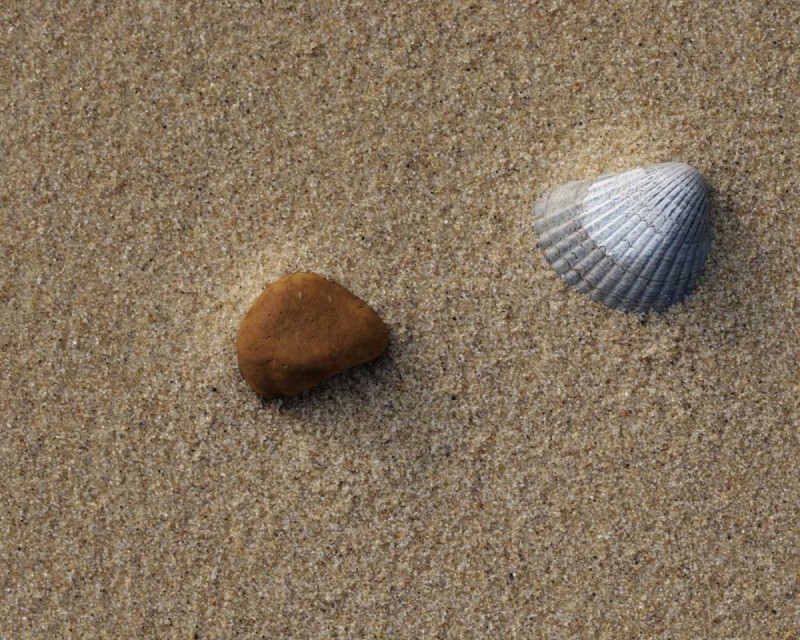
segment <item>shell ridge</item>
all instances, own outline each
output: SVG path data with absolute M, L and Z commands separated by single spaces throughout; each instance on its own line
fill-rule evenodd
M 637 277 L 636 275 L 626 271 L 621 265 L 615 263 L 615 267 L 607 273 L 603 280 L 603 285 L 598 286 L 596 290 L 598 294 L 594 299 L 619 308 L 629 309 L 629 302 L 627 293 L 635 284 Z M 606 286 L 610 282 L 611 286 Z
M 691 291 L 690 276 L 684 276 L 686 266 L 694 263 L 696 258 L 695 251 L 690 250 L 681 252 L 674 252 L 672 260 L 657 265 L 656 269 L 648 274 L 650 282 L 659 283 L 662 287 L 650 289 L 646 287 L 641 292 L 642 301 L 640 307 L 649 305 L 665 307 L 678 301 Z M 683 221 L 690 226 L 689 234 L 692 228 L 701 228 L 706 211 L 701 211 L 701 215 L 696 215 Z
M 675 172 L 672 181 L 665 184 L 660 197 L 653 204 L 652 209 L 657 213 L 653 221 L 655 223 L 660 221 L 662 224 L 671 220 L 675 211 L 684 199 L 694 192 L 685 190 L 685 184 L 681 179 L 682 175 L 678 172 Z M 680 196 L 681 200 L 677 202 L 674 201 L 676 192 Z M 663 217 L 663 220 L 658 220 Z
M 606 252 L 594 242 L 591 238 L 587 236 L 586 243 L 589 249 L 583 257 L 571 265 L 571 269 L 575 271 L 579 275 L 581 279 L 585 279 L 588 272 L 601 265 L 606 259 Z
M 635 243 L 628 243 L 632 245 L 623 254 L 615 256 L 623 263 L 628 263 L 631 268 L 637 265 L 636 261 L 630 262 L 627 256 L 631 250 L 639 249 L 641 254 L 651 256 L 652 249 L 650 247 L 655 240 L 664 241 L 674 241 L 680 238 L 681 232 L 669 229 L 670 233 L 666 233 L 659 229 L 654 228 L 652 223 L 644 219 L 645 223 L 649 226 L 651 232 L 651 236 L 648 240 L 646 245 L 642 246 L 641 242 Z M 682 205 L 686 197 L 693 197 L 688 194 L 683 194 L 676 206 Z M 683 227 L 688 221 L 685 215 L 679 224 Z M 663 256 L 663 253 L 658 253 L 657 256 Z M 647 262 L 651 261 L 649 257 Z
M 665 222 L 664 229 L 658 234 L 664 239 L 665 243 L 677 243 L 681 241 L 685 238 L 687 231 L 687 225 L 690 225 L 693 216 L 687 214 L 696 199 L 695 195 L 678 192 L 678 200 L 672 203 L 673 206 L 664 211 Z
M 544 193 L 534 206 L 534 212 L 537 216 L 536 222 L 540 222 L 560 213 L 562 209 L 567 208 L 581 200 L 575 196 L 584 188 L 587 187 L 586 181 L 574 181 L 556 187 Z
M 597 285 L 597 289 L 605 291 L 610 298 L 615 300 L 620 299 L 628 300 L 632 291 L 637 288 L 641 289 L 648 286 L 650 282 L 647 278 L 642 275 L 641 271 L 634 271 L 633 269 L 622 264 L 622 260 L 626 257 L 627 253 L 619 258 L 614 257 L 614 261 L 618 263 L 618 270 L 614 272 L 609 271 Z M 633 245 L 630 249 L 636 249 L 641 251 L 644 255 L 648 255 L 647 262 L 654 262 L 660 259 L 660 251 L 651 251 L 649 254 L 639 246 Z M 646 246 L 648 248 L 653 245 L 660 246 L 658 243 L 660 239 L 658 234 L 651 234 Z M 619 274 L 620 271 L 630 275 L 634 278 L 619 276 L 615 283 L 612 279 L 615 273 Z
M 660 194 L 650 205 L 648 211 L 654 215 L 648 217 L 654 226 L 659 225 L 657 231 L 662 232 L 661 227 L 671 221 L 683 198 L 688 197 L 696 191 L 686 188 L 685 172 L 682 165 L 675 163 L 670 163 L 671 170 L 663 173 L 660 181 L 661 185 Z M 680 201 L 675 202 L 676 194 L 684 193 Z
M 638 183 L 644 183 L 646 186 L 637 185 L 631 181 L 632 186 L 628 191 L 620 192 L 618 204 L 622 206 L 628 205 L 632 209 L 630 214 L 637 217 L 648 224 L 657 234 L 658 229 L 654 229 L 648 216 L 640 213 L 640 209 L 644 209 L 649 212 L 655 207 L 649 206 L 645 207 L 646 202 L 657 194 L 665 189 L 665 185 L 655 180 L 649 175 L 645 175 L 638 179 Z M 599 240 L 593 229 L 587 228 L 595 240 Z M 599 243 L 605 245 L 605 241 Z M 671 186 L 672 183 L 667 183 Z
M 641 293 L 654 285 L 660 285 L 669 284 L 669 280 L 658 280 L 639 274 L 627 269 L 611 256 L 605 253 L 604 259 L 612 265 L 603 273 L 601 278 L 592 283 L 590 279 L 591 273 L 585 274 L 585 280 L 592 285 L 594 289 L 602 292 L 604 298 L 616 301 L 629 298 L 638 282 L 638 293 Z M 657 265 L 659 260 L 663 258 L 665 251 L 651 253 L 647 261 L 648 265 Z M 615 276 L 619 278 L 618 283 L 610 289 L 606 288 L 608 281 Z M 654 235 L 651 240 L 651 244 L 659 239 Z M 633 280 L 626 276 L 633 276 Z
M 647 222 L 653 233 L 661 236 L 665 235 L 662 228 L 663 224 L 671 219 L 671 213 L 673 209 L 669 207 L 670 201 L 674 199 L 676 193 L 680 194 L 680 190 L 682 185 L 679 179 L 680 175 L 674 172 L 674 179 L 667 183 L 661 185 L 660 194 L 660 198 L 651 203 L 647 210 L 647 214 L 641 217 Z
M 685 203 L 684 207 L 687 212 L 692 212 L 683 216 L 680 226 L 676 226 L 672 239 L 692 243 L 697 230 L 702 227 L 704 221 L 707 217 L 707 199 L 706 194 L 699 192 L 695 192 L 691 200 Z
M 582 228 L 577 220 L 568 220 L 562 224 L 541 233 L 539 241 L 540 248 L 548 248 L 552 247 L 561 250 L 558 245 L 562 242 L 580 232 Z
M 555 230 L 562 224 L 573 222 L 577 219 L 576 210 L 579 205 L 579 200 L 576 196 L 586 186 L 584 182 L 572 182 L 547 192 L 535 205 L 533 211 L 535 219 L 534 224 L 534 229 L 539 236 L 540 246 L 547 243 L 546 239 L 548 232 Z
M 580 276 L 581 281 L 585 283 L 587 289 L 596 288 L 597 284 L 615 265 L 614 261 L 598 246 L 595 253 L 593 262 L 587 260 L 580 266 L 581 270 L 576 269 L 576 273 Z
M 702 265 L 698 265 L 698 259 L 703 250 L 703 245 L 694 245 L 694 251 L 687 252 L 687 257 L 676 276 L 676 282 L 685 283 L 687 288 L 691 287 L 699 278 L 702 272 Z M 698 221 L 697 230 L 703 225 L 704 220 L 700 220 L 701 216 L 698 216 Z
M 702 226 L 706 211 L 698 209 L 700 215 L 689 216 L 685 216 L 680 227 L 688 227 L 684 233 L 676 233 L 675 239 L 683 239 L 687 237 L 691 234 L 693 229 L 698 229 Z M 672 274 L 675 266 L 674 262 L 671 264 L 660 265 L 652 275 L 653 281 L 666 282 L 672 281 L 678 282 L 679 278 Z M 684 251 L 684 263 L 694 252 L 692 251 Z
M 600 208 L 594 208 L 586 207 L 581 216 L 588 219 L 589 223 L 584 225 L 588 233 L 592 234 L 593 238 L 603 230 L 610 220 L 617 218 L 624 210 L 625 205 L 628 204 L 628 198 L 618 191 L 611 192 L 612 201 L 607 210 L 605 212 Z M 596 223 L 597 227 L 593 227 Z M 602 211 L 602 214 L 597 214 Z

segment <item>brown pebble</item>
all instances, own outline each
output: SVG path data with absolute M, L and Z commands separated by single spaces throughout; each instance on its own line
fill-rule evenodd
M 296 395 L 347 369 L 373 360 L 384 352 L 388 345 L 388 332 L 384 323 L 367 304 L 343 287 L 313 273 L 295 273 L 283 277 L 266 287 L 250 308 L 240 326 L 237 341 L 238 364 L 244 378 L 254 391 L 265 398 L 275 398 Z

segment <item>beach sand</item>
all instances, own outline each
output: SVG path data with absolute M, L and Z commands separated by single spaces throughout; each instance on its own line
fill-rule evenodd
M 800 624 L 800 336 L 800 6 L 797 2 L 359 3 L 179 3 L 134 0 L 118 3 L 5 2 L 0 9 L 0 473 L 0 638 L 796 638 Z M 714 243 L 697 293 L 664 314 L 643 317 L 611 311 L 575 294 L 546 264 L 536 247 L 530 210 L 538 196 L 562 182 L 669 159 L 690 162 L 712 184 Z M 266 402 L 253 395 L 237 371 L 234 340 L 242 315 L 266 284 L 297 269 L 316 272 L 344 285 L 375 308 L 391 329 L 391 348 L 382 360 L 341 375 L 298 399 Z

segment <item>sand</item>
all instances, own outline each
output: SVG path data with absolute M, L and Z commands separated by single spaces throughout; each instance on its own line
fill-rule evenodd
M 0 638 L 797 638 L 800 625 L 800 336 L 800 155 L 800 4 L 791 0 L 769 2 L 315 3 L 10 2 L 0 9 Z M 562 182 L 667 159 L 689 162 L 712 184 L 714 243 L 705 275 L 694 296 L 665 314 L 641 317 L 609 311 L 574 293 L 549 269 L 535 247 L 530 211 L 538 195 Z M 296 269 L 313 271 L 340 282 L 375 308 L 391 328 L 388 356 L 339 377 L 298 399 L 264 403 L 251 392 L 237 371 L 234 344 L 238 322 L 264 285 Z

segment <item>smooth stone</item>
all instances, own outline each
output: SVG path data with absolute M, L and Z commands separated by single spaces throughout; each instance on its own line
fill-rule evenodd
M 371 361 L 381 355 L 388 348 L 388 332 L 385 324 L 367 304 L 342 286 L 313 273 L 295 273 L 283 277 L 266 287 L 250 308 L 241 323 L 236 344 L 239 368 L 245 380 L 256 393 L 268 399 L 297 395 L 346 369 Z

